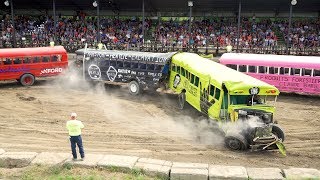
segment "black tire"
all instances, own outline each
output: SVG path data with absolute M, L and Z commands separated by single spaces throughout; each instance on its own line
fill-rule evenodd
M 226 147 L 232 150 L 237 151 L 243 151 L 248 149 L 248 143 L 244 136 L 238 133 L 227 133 L 225 137 L 225 143 Z
M 140 94 L 141 92 L 141 88 L 138 82 L 136 81 L 131 81 L 129 84 L 129 92 L 131 95 L 135 95 L 135 96 Z
M 35 81 L 35 77 L 33 75 L 29 74 L 24 74 L 22 77 L 21 75 L 20 82 L 23 86 L 29 86 L 33 85 Z
M 272 133 L 276 136 L 283 141 L 285 140 L 285 137 L 283 129 L 278 125 L 277 124 L 273 124 L 272 127 Z
M 181 92 L 178 96 L 178 103 L 179 107 L 181 110 L 184 109 L 186 102 L 185 104 L 186 100 L 186 97 L 185 92 Z

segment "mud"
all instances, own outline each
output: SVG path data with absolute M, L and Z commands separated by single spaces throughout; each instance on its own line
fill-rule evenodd
M 0 147 L 7 151 L 62 152 L 70 152 L 70 146 L 65 124 L 71 112 L 77 112 L 79 118 L 85 125 L 83 132 L 84 147 L 86 153 L 105 153 L 157 158 L 173 161 L 207 163 L 225 165 L 239 165 L 249 167 L 303 167 L 320 169 L 320 98 L 297 95 L 282 95 L 278 98 L 276 114 L 275 118 L 285 131 L 286 135 L 286 142 L 287 156 L 283 157 L 279 152 L 233 152 L 224 147 L 222 137 L 213 131 L 213 127 L 206 122 L 196 110 L 189 106 L 184 110 L 179 110 L 177 103 L 177 96 L 169 93 L 159 92 L 146 92 L 139 97 L 130 96 L 126 86 L 122 85 L 90 84 L 80 81 L 75 75 L 62 78 L 39 79 L 33 87 L 23 87 L 13 81 L 6 81 L 0 82 Z

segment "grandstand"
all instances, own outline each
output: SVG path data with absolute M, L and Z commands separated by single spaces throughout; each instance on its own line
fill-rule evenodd
M 100 41 L 106 45 L 108 49 L 115 49 L 166 52 L 171 51 L 185 51 L 210 54 L 219 54 L 224 53 L 227 45 L 233 46 L 233 51 L 253 53 L 263 53 L 305 55 L 320 55 L 320 0 L 298 0 L 297 4 L 292 6 L 292 24 L 288 22 L 290 0 L 271 0 L 267 1 L 257 0 L 241 0 L 241 9 L 239 1 L 225 0 L 206 0 L 194 1 L 192 7 L 188 7 L 188 2 L 184 0 L 171 1 L 167 0 L 134 0 L 130 1 L 118 0 L 99 0 L 99 12 L 93 5 L 93 0 L 78 1 L 74 0 L 33 1 L 27 0 L 11 0 L 6 4 L 0 3 L 1 20 L 0 31 L 0 48 L 13 47 L 48 46 L 50 41 L 55 41 L 56 45 L 62 45 L 71 52 L 84 47 L 85 42 L 94 47 Z M 239 39 L 238 36 L 238 14 L 240 8 L 240 14 Z M 192 17 L 192 25 L 189 31 L 189 16 Z M 14 14 L 14 32 L 12 26 L 12 10 Z M 99 25 L 100 35 L 97 39 L 97 29 Z M 97 23 L 97 13 L 99 13 L 99 23 Z M 146 20 L 142 27 L 142 19 Z M 287 40 L 289 40 L 289 44 L 287 52 Z M 290 36 L 287 35 L 290 28 Z

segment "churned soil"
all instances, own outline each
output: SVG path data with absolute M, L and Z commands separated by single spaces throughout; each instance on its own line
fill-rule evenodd
M 83 133 L 84 148 L 86 153 L 95 153 L 129 155 L 162 159 L 180 162 L 206 163 L 224 165 L 236 165 L 248 167 L 273 167 L 286 168 L 291 167 L 320 168 L 320 98 L 300 95 L 280 95 L 276 104 L 277 110 L 275 118 L 283 128 L 286 134 L 285 144 L 287 151 L 287 157 L 282 156 L 278 151 L 260 152 L 234 152 L 224 147 L 223 138 L 212 130 L 206 120 L 202 120 L 201 115 L 189 105 L 185 110 L 179 110 L 177 103 L 177 95 L 161 92 L 146 92 L 139 96 L 130 96 L 126 86 L 99 84 L 88 84 L 80 80 L 74 74 L 58 78 L 39 79 L 34 86 L 24 87 L 13 81 L 6 81 L 0 82 L 0 147 L 7 151 L 47 152 L 71 152 L 68 135 L 65 126 L 71 112 L 77 112 L 79 120 L 83 122 L 85 126 Z

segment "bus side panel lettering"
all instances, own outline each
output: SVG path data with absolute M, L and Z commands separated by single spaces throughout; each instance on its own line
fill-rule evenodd
M 280 91 L 287 92 L 306 93 L 319 94 L 320 92 L 320 77 L 314 77 L 298 76 L 278 75 L 265 74 L 261 75 L 257 74 L 249 74 L 252 76 L 263 81 L 276 86 Z

